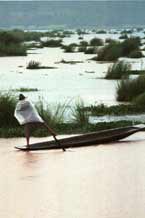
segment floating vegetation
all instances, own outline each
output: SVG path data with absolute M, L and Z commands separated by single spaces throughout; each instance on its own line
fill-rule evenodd
M 96 72 L 92 71 L 85 71 L 85 73 L 94 74 Z
M 27 66 L 26 69 L 32 69 L 30 70 L 37 69 L 56 69 L 56 67 L 46 66 L 42 66 L 40 62 L 34 61 L 30 61 Z
M 61 39 L 57 40 L 52 39 L 45 41 L 41 41 L 42 48 L 43 47 L 61 47 L 62 45 L 62 40 Z
M 30 92 L 39 91 L 39 89 L 35 88 L 30 88 L 22 87 L 18 89 L 12 89 L 11 91 L 24 92 Z
M 67 61 L 63 59 L 59 62 L 55 62 L 58 64 L 62 63 L 65 64 L 74 64 L 83 63 L 83 61 Z
M 107 34 L 107 31 L 105 30 L 99 30 L 95 32 L 97 33 L 95 34 Z
M 137 114 L 144 113 L 145 109 L 145 103 L 142 108 L 141 106 L 140 108 L 139 104 L 137 104 L 135 102 L 128 104 L 124 104 L 114 105 L 108 106 L 104 104 L 100 104 L 96 106 L 92 105 L 84 108 L 84 110 L 85 110 L 92 116 L 103 116 L 107 115 L 112 116 L 131 115 Z M 145 101 L 145 98 L 144 99 Z
M 65 123 L 64 119 L 64 115 L 67 109 L 67 104 L 57 104 L 55 108 L 51 109 L 47 106 L 44 106 L 44 102 L 41 100 L 35 105 L 40 115 L 45 121 L 49 123 L 50 126 L 56 130 L 56 132 L 66 134 L 83 133 L 100 130 L 130 125 L 132 125 L 132 121 L 128 121 L 108 122 L 103 122 L 95 124 L 89 123 L 89 116 L 97 114 L 97 115 L 108 114 L 117 114 L 124 113 L 124 114 L 135 111 L 136 107 L 132 105 L 122 105 L 108 107 L 104 105 L 97 106 L 92 106 L 88 108 L 83 105 L 85 104 L 81 101 L 77 102 L 75 106 L 72 109 L 72 114 L 73 118 L 69 123 Z M 14 117 L 14 112 L 15 106 L 17 101 L 15 97 L 9 93 L 4 94 L 0 94 L 0 120 L 1 118 L 0 127 L 0 137 L 15 137 L 24 136 L 24 131 L 22 127 L 20 127 L 18 123 Z M 42 129 L 35 129 L 31 132 L 33 136 L 47 136 L 48 132 Z

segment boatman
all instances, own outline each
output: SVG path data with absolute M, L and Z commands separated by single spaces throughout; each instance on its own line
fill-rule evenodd
M 48 129 L 48 131 L 54 138 L 56 142 L 59 146 L 61 146 L 59 141 L 56 138 L 56 134 L 46 123 L 40 116 L 37 111 L 33 104 L 22 94 L 20 94 L 19 97 L 19 101 L 16 106 L 14 114 L 15 118 L 18 120 L 19 124 L 24 126 L 26 140 L 27 142 L 27 146 L 28 150 L 30 147 L 29 143 L 30 135 L 30 130 L 32 126 L 43 126 Z M 65 150 L 62 146 L 63 151 L 65 151 Z

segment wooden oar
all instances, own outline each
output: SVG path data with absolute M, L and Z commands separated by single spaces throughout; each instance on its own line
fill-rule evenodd
M 42 124 L 46 127 L 53 137 L 57 145 L 61 148 L 62 148 L 63 151 L 66 151 L 66 149 L 64 148 L 56 137 L 55 132 L 48 126 L 46 122 L 45 122 Z
M 66 151 L 66 149 L 62 146 L 60 142 L 56 137 L 54 134 L 53 136 L 58 146 L 62 148 L 63 151 Z

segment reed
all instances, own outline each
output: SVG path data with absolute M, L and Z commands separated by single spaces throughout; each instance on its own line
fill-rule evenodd
M 90 47 L 86 48 L 84 53 L 87 54 L 96 54 L 97 52 L 97 48 L 95 47 Z
M 84 125 L 88 125 L 89 121 L 89 116 L 86 110 L 83 109 L 85 109 L 84 102 L 82 100 L 78 100 L 75 104 L 76 105 L 72 108 L 72 112 L 73 122 L 76 123 L 81 126 Z
M 67 107 L 65 103 L 64 104 L 60 104 L 60 103 L 55 106 L 53 106 L 53 109 L 49 109 L 51 108 L 47 106 L 45 108 L 44 104 L 44 100 L 43 99 L 39 99 L 39 100 L 36 105 L 36 107 L 41 117 L 47 122 L 49 126 L 55 127 L 61 123 L 65 122 L 64 121 L 64 115 Z
M 134 99 L 133 98 L 133 102 L 136 106 L 137 105 L 138 108 L 145 112 L 145 92 L 143 92 L 143 93 L 139 95 Z
M 64 52 L 68 53 L 72 53 L 76 51 L 76 48 L 79 46 L 75 43 L 72 43 L 68 45 L 62 45 L 62 49 L 64 49 Z
M 98 51 L 98 55 L 97 60 L 100 61 L 115 61 L 120 57 L 134 57 L 134 58 L 138 57 L 138 53 L 137 55 L 133 55 L 134 52 L 135 54 L 135 51 L 139 51 L 140 50 L 140 46 L 141 42 L 139 37 L 132 37 L 128 38 L 122 42 L 117 42 L 113 41 L 106 45 Z
M 69 123 L 65 123 L 64 116 L 67 109 L 68 103 L 63 104 L 58 104 L 52 109 L 48 108 L 48 106 L 44 107 L 44 100 L 40 99 L 36 106 L 37 109 L 40 115 L 47 122 L 49 126 L 55 129 L 57 133 L 68 134 L 77 133 L 82 133 L 100 130 L 102 129 L 113 128 L 122 126 L 126 126 L 132 123 L 128 121 L 123 121 L 107 123 L 106 122 L 102 123 L 92 124 L 89 123 L 89 117 L 90 111 L 85 108 L 83 101 L 79 100 L 72 109 L 72 119 Z M 14 96 L 9 93 L 0 94 L 0 121 L 1 119 L 0 126 L 0 137 L 17 137 L 24 136 L 24 131 L 22 127 L 18 123 L 14 117 L 14 112 L 15 106 L 17 101 L 15 96 Z M 95 116 L 95 110 L 99 112 L 96 113 L 102 115 L 102 113 L 109 114 L 113 113 L 120 114 L 121 109 L 125 114 L 131 110 L 133 110 L 133 106 L 127 106 L 127 109 L 125 109 L 125 105 L 122 105 L 122 110 L 119 106 L 115 108 L 110 108 L 104 105 L 101 105 L 97 107 L 97 109 L 92 107 L 91 114 Z M 35 129 L 31 132 L 33 136 L 47 136 L 48 134 L 47 130 L 43 129 Z M 143 106 L 144 107 L 145 99 L 144 97 Z M 138 106 L 138 100 L 137 103 Z
M 26 54 L 26 46 L 19 44 L 13 44 L 15 43 L 8 44 L 4 44 L 0 43 L 0 56 L 25 56 Z
M 90 124 L 84 127 L 85 126 L 78 126 L 77 124 L 71 123 L 64 123 L 57 126 L 56 130 L 58 134 L 73 134 L 93 132 L 96 131 L 103 130 L 120 127 L 131 126 L 132 126 L 132 121 L 127 121 L 123 120 L 125 121 L 109 122 L 103 122 L 95 124 Z M 21 137 L 24 137 L 24 132 L 22 128 L 20 127 L 6 127 L 4 128 L 0 128 L 0 138 Z M 41 137 L 48 136 L 48 132 L 42 129 L 34 129 L 32 133 L 32 136 Z M 136 124 L 140 124 L 137 122 L 133 123 Z
M 83 47 L 87 47 L 88 46 L 88 42 L 83 40 L 82 42 L 81 40 L 79 46 Z
M 128 77 L 129 74 L 131 69 L 131 65 L 128 63 L 124 61 L 119 61 L 115 63 L 109 67 L 105 77 L 107 79 L 121 79 L 122 77 L 124 78 Z
M 31 60 L 27 65 L 26 69 L 39 69 L 40 67 L 40 62 Z
M 127 57 L 129 57 L 130 53 L 132 53 L 134 51 L 139 50 L 139 46 L 141 45 L 141 41 L 139 37 L 131 37 L 125 40 L 121 43 L 122 51 L 122 56 Z
M 117 100 L 120 101 L 131 101 L 139 95 L 143 93 L 144 93 L 145 89 L 145 75 L 142 75 L 137 78 L 135 79 L 130 79 L 124 80 L 124 79 L 119 82 L 118 81 L 117 90 Z
M 129 54 L 129 58 L 139 58 L 144 57 L 143 53 L 139 50 L 134 50 Z
M 62 43 L 62 40 L 61 39 L 57 40 L 52 39 L 45 41 L 43 41 L 45 42 L 41 41 L 41 45 L 44 47 L 61 47 Z
M 11 91 L 25 92 L 29 92 L 40 91 L 36 88 L 31 88 L 21 87 L 21 88 L 14 90 Z
M 90 40 L 90 45 L 93 46 L 103 46 L 103 44 L 104 44 L 102 39 L 98 38 L 94 38 Z
M 21 56 L 26 55 L 26 47 L 22 44 L 23 40 L 23 38 L 18 34 L 17 34 L 13 31 L 0 31 L 0 56 L 19 56 L 17 55 Z
M 8 93 L 2 94 L 0 92 L 0 127 L 7 127 L 5 126 L 10 127 L 11 126 L 15 127 L 19 125 L 18 124 L 15 118 L 14 117 L 14 112 L 16 103 L 16 99 L 12 94 Z
M 95 32 L 97 33 L 95 34 L 107 34 L 107 31 L 105 30 L 99 30 Z
M 110 42 L 109 44 L 98 50 L 98 54 L 97 61 L 116 61 L 120 56 L 121 58 L 122 52 L 122 50 L 120 42 Z
M 102 116 L 109 115 L 113 116 L 128 115 L 144 113 L 144 107 L 142 107 L 137 104 L 136 105 L 134 101 L 133 103 L 128 104 L 124 104 L 114 105 L 108 106 L 104 104 L 100 104 L 96 106 L 91 105 L 93 106 L 85 107 L 85 109 L 83 110 L 85 110 L 92 116 Z

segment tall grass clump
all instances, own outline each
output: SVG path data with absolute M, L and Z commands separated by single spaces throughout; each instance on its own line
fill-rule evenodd
M 96 34 L 106 34 L 108 32 L 105 30 L 100 30 L 96 31 Z
M 6 44 L 6 45 L 11 44 L 18 44 L 22 42 L 23 41 L 22 37 L 21 37 L 18 35 L 14 33 L 16 32 L 12 31 L 0 31 L 0 42 Z
M 115 40 L 110 38 L 106 38 L 105 43 L 112 43 L 117 41 Z
M 124 61 L 119 61 L 115 63 L 109 67 L 107 73 L 105 77 L 107 79 L 121 79 L 122 77 L 124 78 L 128 77 L 129 73 L 129 72 L 131 69 L 131 65 L 128 63 Z
M 128 39 L 128 35 L 127 34 L 123 34 L 118 38 L 121 39 Z
M 21 30 L 20 30 L 23 34 L 23 41 L 35 41 L 39 42 L 41 38 L 41 37 L 45 36 L 46 33 L 41 32 L 31 31 L 24 32 Z
M 0 56 L 22 56 L 26 55 L 26 48 L 22 43 L 22 38 L 10 31 L 0 31 Z
M 1 57 L 6 56 L 26 56 L 27 52 L 26 54 L 26 47 L 25 45 L 15 44 L 12 43 L 8 45 L 9 44 L 4 44 L 0 43 L 0 55 Z
M 64 45 L 63 44 L 62 49 L 64 49 L 64 52 L 68 53 L 72 53 L 76 51 L 76 47 L 79 46 L 75 43 L 72 43 L 68 45 Z
M 40 38 L 46 35 L 46 33 L 42 32 L 28 31 L 24 31 L 20 29 L 14 29 L 12 30 L 4 31 L 0 31 L 0 38 L 3 37 L 4 39 L 15 43 L 16 42 L 21 42 L 19 43 L 26 41 L 40 41 Z
M 133 102 L 136 106 L 137 104 L 137 107 L 143 109 L 145 112 L 145 92 L 139 95 L 134 99 L 133 98 Z
M 110 42 L 109 44 L 98 50 L 97 62 L 98 61 L 116 61 L 120 56 L 121 58 L 122 50 L 120 42 Z
M 102 39 L 98 38 L 94 38 L 90 40 L 90 45 L 93 46 L 103 46 L 103 44 L 104 44 Z
M 136 50 L 139 50 L 139 46 L 141 45 L 141 41 L 139 37 L 131 37 L 125 40 L 121 43 L 122 51 L 122 56 L 127 56 L 127 58 L 130 54 L 132 52 Z
M 139 58 L 144 57 L 144 56 L 141 51 L 137 50 L 133 50 L 129 55 L 128 57 L 131 58 Z
M 14 117 L 14 113 L 16 102 L 16 98 L 12 95 L 10 93 L 2 94 L 0 92 L 0 127 L 13 127 L 18 125 L 18 124 L 15 118 Z
M 85 125 L 85 126 L 89 124 L 89 116 L 86 110 L 85 109 L 84 102 L 82 100 L 78 100 L 80 101 L 77 101 L 75 105 L 72 109 L 72 116 L 74 123 L 77 123 L 78 125 L 84 127 L 81 125 Z
M 119 82 L 117 86 L 117 100 L 120 101 L 131 101 L 141 94 L 145 92 L 145 75 L 142 75 L 137 78 L 135 79 L 130 79 L 124 80 L 124 79 Z
M 85 53 L 87 49 L 87 47 L 82 47 L 81 45 L 78 49 L 78 52 L 82 52 Z
M 40 67 L 40 62 L 31 60 L 28 64 L 26 68 L 29 69 L 39 69 Z
M 52 108 L 54 109 L 50 109 L 50 107 L 48 106 L 45 107 L 42 99 L 41 98 L 37 104 L 36 103 L 36 107 L 38 111 L 38 112 L 43 119 L 52 127 L 55 127 L 56 128 L 58 124 L 64 123 L 64 116 L 66 109 L 66 104 L 64 103 L 65 104 L 60 104 L 60 103 L 56 105 L 56 106 Z
M 97 60 L 100 61 L 115 61 L 120 57 L 132 57 L 136 58 L 136 56 L 135 51 L 139 51 L 141 43 L 140 38 L 138 37 L 131 37 L 129 38 L 128 38 L 122 42 L 111 42 L 99 50 Z
M 83 47 L 87 47 L 88 46 L 88 42 L 83 40 L 82 42 L 81 40 L 79 46 Z
M 41 43 L 43 47 L 60 47 L 62 44 L 62 40 L 60 40 L 62 39 L 58 40 L 51 39 L 49 40 L 43 42 L 43 40 Z
M 30 88 L 22 87 L 13 91 L 25 92 L 29 92 L 40 91 L 36 88 Z
M 97 48 L 95 47 L 89 47 L 85 49 L 84 53 L 87 54 L 96 54 L 97 52 Z

